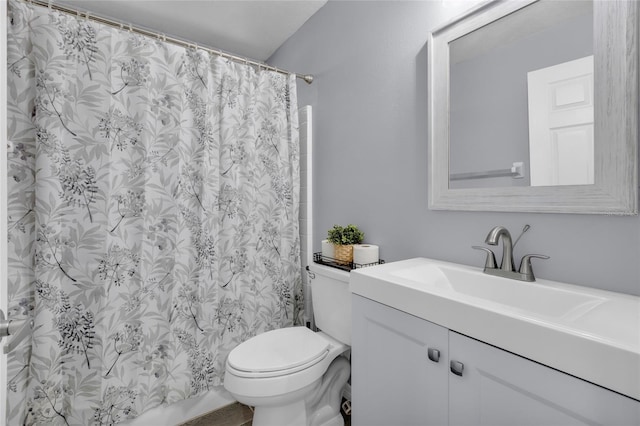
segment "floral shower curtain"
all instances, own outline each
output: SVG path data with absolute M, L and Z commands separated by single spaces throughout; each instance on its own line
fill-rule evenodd
M 226 356 L 234 346 L 259 332 L 295 324 L 302 316 L 298 226 L 299 162 L 295 78 L 233 62 L 192 49 L 186 49 L 17 1 L 10 1 L 8 21 L 9 291 L 11 317 L 30 316 L 36 321 L 32 337 L 9 356 L 8 424 L 44 424 L 67 425 L 112 424 L 134 417 L 151 407 L 195 396 L 221 384 Z

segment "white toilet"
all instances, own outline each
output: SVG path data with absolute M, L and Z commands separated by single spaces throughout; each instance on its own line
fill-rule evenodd
M 315 264 L 310 266 L 312 275 L 316 277 L 311 280 L 313 309 L 316 326 L 323 331 L 314 332 L 305 327 L 292 327 L 265 332 L 242 343 L 231 351 L 227 359 L 224 386 L 240 403 L 255 407 L 253 426 L 275 425 L 280 426 L 344 426 L 340 408 L 343 388 L 350 376 L 350 364 L 348 359 L 341 355 L 350 349 L 351 339 L 351 297 L 348 287 L 349 273 L 339 270 Z

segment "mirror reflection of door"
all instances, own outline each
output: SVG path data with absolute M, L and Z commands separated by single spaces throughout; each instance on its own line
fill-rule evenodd
M 537 70 L 528 73 L 529 139 L 530 161 L 530 177 L 532 186 L 581 185 L 594 183 L 594 152 L 593 55 Z

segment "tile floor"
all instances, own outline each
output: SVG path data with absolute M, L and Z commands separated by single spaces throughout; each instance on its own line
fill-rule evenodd
M 253 414 L 252 410 L 248 407 L 237 402 L 236 402 L 191 420 L 179 426 L 251 426 Z

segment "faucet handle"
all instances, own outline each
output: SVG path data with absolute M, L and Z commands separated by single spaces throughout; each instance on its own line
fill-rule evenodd
M 524 256 L 523 255 L 520 266 L 519 273 L 528 277 L 527 281 L 535 281 L 535 277 L 533 273 L 531 262 L 531 258 L 548 259 L 551 257 L 545 255 L 535 254 L 528 254 Z
M 480 246 L 472 246 L 472 248 L 478 250 L 482 250 L 486 252 L 486 258 L 485 262 L 484 269 L 497 269 L 497 265 L 494 253 L 488 248 Z

